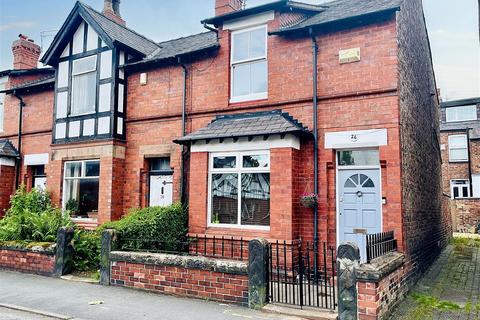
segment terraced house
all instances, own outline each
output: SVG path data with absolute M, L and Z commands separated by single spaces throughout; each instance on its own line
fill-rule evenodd
M 5 210 L 9 196 L 18 185 L 45 187 L 51 192 L 54 202 L 73 213 L 76 222 L 88 228 L 119 218 L 133 207 L 162 206 L 181 200 L 189 204 L 189 230 L 192 235 L 242 238 L 246 240 L 258 237 L 290 243 L 300 238 L 324 242 L 333 245 L 348 241 L 357 242 L 365 259 L 365 234 L 393 230 L 400 250 L 406 254 L 414 270 L 424 270 L 448 239 L 450 222 L 448 214 L 442 211 L 441 163 L 439 144 L 438 99 L 421 0 L 381 0 L 355 1 L 341 0 L 315 5 L 283 0 L 245 9 L 242 0 L 215 0 L 215 16 L 201 20 L 207 32 L 169 41 L 157 43 L 129 29 L 120 15 L 120 1 L 106 1 L 102 13 L 78 1 L 41 60 L 48 68 L 36 68 L 40 48 L 24 35 L 13 43 L 14 68 L 1 74 L 5 84 L 0 151 L 1 206 Z M 313 194 L 313 204 L 301 205 L 305 194 Z

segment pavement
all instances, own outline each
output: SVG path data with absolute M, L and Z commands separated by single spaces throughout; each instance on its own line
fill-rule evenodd
M 158 294 L 118 287 L 107 287 L 94 284 L 82 283 L 53 278 L 4 271 L 0 271 L 0 320 L 49 320 L 53 319 L 98 320 L 113 320 L 126 319 L 139 320 L 143 319 L 180 320 L 206 319 L 211 320 L 240 320 L 244 319 L 263 320 L 278 319 L 299 320 L 300 318 L 254 311 L 244 307 L 217 303 L 210 301 L 191 299 Z

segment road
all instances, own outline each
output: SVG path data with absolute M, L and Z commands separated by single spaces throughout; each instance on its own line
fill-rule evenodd
M 299 319 L 250 310 L 246 308 L 201 300 L 175 297 L 116 287 L 107 287 L 58 279 L 4 271 L 0 271 L 0 320 L 46 320 L 52 319 L 113 320 L 126 319 L 139 320 L 143 319 L 180 320 L 204 319 L 213 320 L 237 320 L 248 319 L 259 320 L 282 319 Z M 42 317 L 37 314 L 13 310 L 3 307 L 7 305 L 12 305 L 34 310 L 40 310 L 46 314 L 55 314 L 55 317 Z

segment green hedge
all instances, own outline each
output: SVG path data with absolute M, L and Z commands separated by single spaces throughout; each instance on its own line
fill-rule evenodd
M 73 262 L 73 269 L 80 272 L 89 271 L 95 271 L 99 270 L 100 266 L 100 260 L 101 240 L 100 233 L 96 231 L 89 231 L 81 229 L 76 229 L 74 233 L 74 237 L 72 243 L 74 249 Z
M 179 202 L 167 207 L 152 207 L 141 209 L 132 209 L 129 214 L 120 220 L 102 225 L 100 229 L 114 229 L 119 232 L 119 240 L 118 245 L 120 250 L 144 250 L 149 251 L 154 250 L 165 251 L 179 251 L 183 249 L 183 244 L 178 243 L 186 241 L 186 235 L 188 228 L 188 216 L 186 210 Z

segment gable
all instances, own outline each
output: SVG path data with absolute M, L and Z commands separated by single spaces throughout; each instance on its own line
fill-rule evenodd
M 97 49 L 98 45 L 99 39 L 103 42 L 103 40 L 98 34 L 93 27 L 83 20 L 82 20 L 75 31 L 71 37 L 70 41 L 67 42 L 62 51 L 60 58 L 66 57 L 70 55 L 70 51 L 72 55 L 81 53 L 85 51 L 89 51 Z

